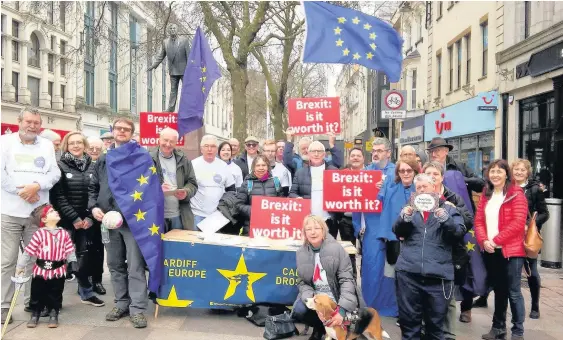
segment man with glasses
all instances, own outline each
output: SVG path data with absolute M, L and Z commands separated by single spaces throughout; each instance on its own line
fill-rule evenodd
M 191 206 L 194 216 L 194 220 L 196 226 L 207 217 L 215 212 L 224 193 L 228 191 L 236 192 L 234 178 L 226 163 L 217 157 L 218 146 L 216 137 L 212 135 L 205 135 L 202 139 L 200 145 L 202 156 L 195 159 L 192 162 L 197 181 L 197 191 L 190 201 Z
M 280 181 L 284 197 L 288 196 L 291 185 L 292 177 L 290 171 L 280 162 L 276 160 L 277 153 L 276 148 L 276 142 L 273 140 L 265 140 L 263 146 L 263 152 L 270 162 L 272 175 L 278 178 Z
M 106 150 L 110 148 L 114 141 L 114 137 L 112 133 L 111 132 L 107 132 L 103 134 L 102 134 L 100 138 L 103 142 L 104 146 L 104 154 Z
M 259 142 L 257 138 L 253 136 L 248 136 L 245 140 L 245 152 L 241 156 L 234 160 L 235 164 L 237 164 L 241 169 L 243 175 L 243 179 L 247 177 L 251 170 L 252 163 L 258 154 Z
M 309 137 L 302 137 L 299 141 L 299 154 L 293 152 L 294 146 L 292 141 L 293 135 L 292 128 L 287 128 L 286 135 L 287 140 L 285 143 L 285 147 L 283 157 L 283 162 L 293 175 L 301 168 L 308 163 L 309 158 L 308 149 L 312 141 Z M 332 133 L 329 134 L 329 147 L 328 151 L 332 154 L 332 159 L 328 163 L 339 169 L 343 165 L 342 158 L 343 153 L 335 144 L 336 140 L 336 136 Z M 325 156 L 326 158 L 326 151 Z
M 55 155 L 55 151 L 52 142 L 44 138 L 37 138 L 41 130 L 42 119 L 38 111 L 33 108 L 25 107 L 20 112 L 18 117 L 19 129 L 17 133 L 7 134 L 0 137 L 2 163 L 1 210 L 1 321 L 11 323 L 13 319 L 5 320 L 14 295 L 14 286 L 11 281 L 11 277 L 15 275 L 20 243 L 22 237 L 25 247 L 30 241 L 32 236 L 38 227 L 31 216 L 33 211 L 38 207 L 49 202 L 49 191 L 59 180 L 61 175 Z M 32 312 L 29 308 L 30 296 L 30 282 L 25 285 L 24 301 L 26 311 Z M 26 277 L 31 275 L 32 266 L 30 262 L 26 266 Z
M 108 231 L 110 240 L 106 245 L 108 267 L 110 271 L 112 285 L 114 290 L 116 306 L 106 315 L 106 321 L 116 321 L 130 314 L 130 320 L 134 328 L 144 328 L 148 325 L 144 313 L 148 306 L 147 284 L 144 258 L 131 230 L 127 224 L 127 220 L 123 217 L 123 223 L 120 228 Z M 96 220 L 101 223 L 106 212 L 113 211 L 121 212 L 119 207 L 110 188 L 106 163 L 106 153 L 95 164 L 88 190 L 89 198 L 88 206 Z M 109 150 L 117 148 L 130 142 L 135 129 L 133 121 L 126 118 L 117 118 L 113 124 L 113 131 L 114 143 L 110 145 Z
M 366 166 L 366 170 L 381 170 L 383 173 L 382 181 L 378 182 L 376 186 L 381 189 L 386 178 L 394 179 L 395 173 L 395 164 L 391 162 L 391 143 L 387 138 L 379 137 L 375 138 L 372 144 L 372 163 Z
M 86 151 L 91 158 L 93 163 L 96 162 L 101 155 L 103 150 L 104 145 L 102 140 L 100 138 L 96 137 L 89 137 L 88 140 L 89 147 Z
M 285 146 L 285 141 L 283 140 L 278 140 L 276 143 L 276 161 L 282 163 L 283 163 L 283 157 Z

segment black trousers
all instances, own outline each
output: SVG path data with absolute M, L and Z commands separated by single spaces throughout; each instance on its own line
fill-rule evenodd
M 339 230 L 340 236 L 342 241 L 350 241 L 356 247 L 356 239 L 354 236 L 354 229 L 351 217 L 343 216 L 337 224 L 336 235 L 331 234 L 335 239 Z M 357 279 L 356 256 L 354 255 L 350 255 L 350 259 L 352 263 L 353 271 L 354 278 Z M 330 228 L 329 231 L 330 233 Z
M 69 230 L 76 248 L 76 253 L 78 265 L 78 272 L 76 275 L 78 282 L 81 287 L 86 289 L 90 288 L 92 283 L 101 283 L 102 279 L 104 258 L 104 247 L 102 242 L 100 225 L 97 221 L 93 226 L 87 229 Z M 90 283 L 90 276 L 92 280 Z
M 65 283 L 65 278 L 56 278 L 47 280 L 42 277 L 38 276 L 32 278 L 31 285 L 31 293 L 29 306 L 34 312 L 39 313 L 46 307 L 48 311 L 54 310 L 58 313 L 61 308 L 62 304 L 62 295 Z

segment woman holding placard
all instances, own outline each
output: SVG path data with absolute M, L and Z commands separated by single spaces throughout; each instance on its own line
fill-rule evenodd
M 492 329 L 481 337 L 486 340 L 492 340 L 506 337 L 506 313 L 509 300 L 511 308 L 513 327 L 511 340 L 523 340 L 525 311 L 524 299 L 521 290 L 521 280 L 522 270 L 526 254 L 524 246 L 525 227 L 528 213 L 528 204 L 524 192 L 521 187 L 515 184 L 508 164 L 505 160 L 498 159 L 491 162 L 485 173 L 486 186 L 479 202 L 475 218 L 475 228 L 477 240 L 481 248 L 485 250 L 483 258 L 486 267 L 488 280 L 495 293 L 495 304 Z

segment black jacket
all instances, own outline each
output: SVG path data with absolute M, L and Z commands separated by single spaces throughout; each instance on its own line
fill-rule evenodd
M 260 180 L 253 174 L 249 175 L 243 182 L 242 186 L 241 186 L 237 195 L 237 208 L 241 218 L 244 218 L 246 227 L 248 226 L 250 221 L 252 200 L 252 196 L 283 197 L 282 187 L 276 188 L 274 180 L 271 173 L 269 173 L 269 178 L 265 181 Z M 248 192 L 249 181 L 253 182 L 251 191 Z
M 74 231 L 74 223 L 87 218 L 94 220 L 88 208 L 88 188 L 95 163 L 92 163 L 90 156 L 86 156 L 86 166 L 84 171 L 79 170 L 74 162 L 68 160 L 63 157 L 57 162 L 61 172 L 60 180 L 53 187 L 50 191 L 50 200 L 55 209 L 59 212 L 61 218 L 60 225 L 64 228 L 68 230 Z
M 112 211 L 116 211 L 123 215 L 117 203 L 114 198 L 109 186 L 106 165 L 106 154 L 103 154 L 96 162 L 93 167 L 92 176 L 88 189 L 88 208 L 90 211 L 94 208 L 100 208 L 105 213 Z M 123 225 L 127 224 L 125 217 L 123 220 Z
M 539 182 L 534 180 L 530 180 L 524 188 L 525 195 L 527 199 L 530 215 L 537 211 L 536 223 L 538 230 L 541 230 L 542 225 L 549 219 L 549 211 L 548 211 L 544 193 L 539 186 Z M 529 215 L 528 220 L 529 224 L 530 217 Z
M 241 156 L 233 160 L 241 169 L 243 177 L 243 181 L 249 174 L 249 168 L 247 152 L 246 151 L 241 154 Z M 257 155 L 259 154 L 258 152 Z
M 226 191 L 223 195 L 218 205 L 218 209 L 223 215 L 226 218 L 230 221 L 225 227 L 221 228 L 220 233 L 227 234 L 233 234 L 238 235 L 240 228 L 239 217 L 237 205 L 238 201 L 236 191 Z
M 473 199 L 472 191 L 473 192 L 481 193 L 486 183 L 484 179 L 481 178 L 476 175 L 463 163 L 458 163 L 454 160 L 448 156 L 446 159 L 446 170 L 456 170 L 461 172 L 464 177 L 465 182 L 467 186 L 468 193 L 471 203 L 473 211 L 476 211 L 476 208 Z

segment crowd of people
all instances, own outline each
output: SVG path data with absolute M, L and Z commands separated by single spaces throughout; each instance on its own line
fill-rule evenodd
M 523 340 L 525 309 L 521 288 L 522 269 L 526 271 L 532 297 L 530 318 L 539 318 L 540 279 L 536 259 L 526 257 L 524 237 L 531 215 L 536 212 L 538 229 L 549 217 L 542 188 L 532 179 L 532 168 L 529 161 L 520 158 L 510 165 L 504 160 L 492 160 L 482 179 L 463 164 L 455 162 L 448 154 L 454 148 L 441 138 L 433 138 L 426 151 L 418 152 L 411 146 L 402 147 L 397 161 L 393 163 L 391 143 L 385 138 L 375 138 L 368 163 L 361 148 L 350 149 L 345 163 L 343 151 L 335 145 L 335 135 L 330 135 L 328 147 L 307 137 L 300 138 L 294 153 L 293 134 L 288 130 L 286 140 L 259 140 L 251 135 L 244 140 L 244 151 L 236 138 L 220 143 L 213 135 L 205 135 L 200 142 L 201 156 L 191 160 L 176 146 L 179 138 L 177 130 L 166 128 L 160 132 L 159 145 L 149 150 L 164 192 L 175 192 L 165 196 L 164 211 L 166 231 L 177 229 L 197 231 L 200 223 L 219 210 L 230 222 L 218 232 L 248 236 L 253 196 L 302 198 L 311 200 L 311 213 L 303 223 L 304 244 L 297 254 L 297 268 L 300 279 L 293 317 L 315 328 L 310 339 L 321 339 L 327 324 L 339 326 L 350 312 L 364 305 L 372 307 L 384 316 L 396 318 L 404 339 L 456 339 L 457 301 L 461 301 L 460 322 L 470 323 L 472 308 L 486 305 L 488 293 L 494 292 L 494 313 L 491 330 L 482 336 L 484 340 L 503 339 L 507 335 L 506 316 L 509 301 L 512 313 L 512 340 Z M 49 316 L 49 326 L 56 327 L 62 303 L 62 287 L 71 272 L 76 278 L 82 303 L 98 307 L 106 304 L 99 298 L 107 292 L 101 281 L 105 249 L 116 303 L 105 319 L 113 322 L 128 315 L 135 328 L 147 327 L 146 312 L 149 302 L 145 260 L 124 218 L 121 228 L 109 230 L 109 244 L 101 240 L 101 223 L 106 212 L 120 210 L 108 183 L 105 156 L 112 149 L 135 141 L 135 124 L 127 118 L 116 118 L 111 131 L 98 138 L 87 138 L 78 130 L 58 139 L 55 132 L 46 130 L 40 135 L 42 120 L 38 111 L 26 108 L 18 115 L 19 132 L 2 136 L 2 322 L 9 322 L 7 312 L 14 294 L 14 285 L 6 284 L 16 272 L 33 277 L 33 283 L 26 286 L 24 296 L 25 310 L 32 314 L 27 327 L 36 327 L 41 316 Z M 337 169 L 382 171 L 382 180 L 376 184 L 383 207 L 382 213 L 336 212 L 323 210 L 323 178 L 325 171 Z M 338 303 L 339 309 L 329 321 L 306 308 L 306 298 L 325 293 Z M 410 199 L 415 194 L 433 193 L 440 198 L 432 212 L 418 211 Z M 340 240 L 349 241 L 361 249 L 362 258 L 359 276 L 356 270 L 356 255 L 349 256 L 335 240 L 340 233 Z M 58 253 L 53 247 L 67 236 L 73 242 Z M 25 255 L 18 260 L 21 242 Z M 480 260 L 485 268 L 476 269 Z M 471 234 L 475 243 L 466 240 Z M 480 194 L 477 205 L 473 199 Z

